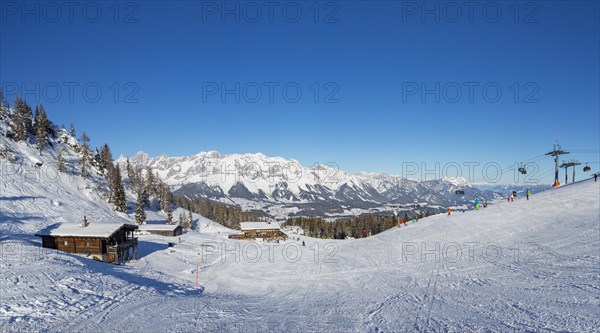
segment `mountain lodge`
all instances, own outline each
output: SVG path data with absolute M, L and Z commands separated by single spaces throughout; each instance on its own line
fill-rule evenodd
M 286 234 L 282 232 L 279 223 L 275 222 L 241 222 L 240 226 L 242 233 L 230 235 L 229 238 L 236 239 L 246 239 L 244 240 L 263 239 L 271 240 L 280 239 L 286 239 L 288 238 Z

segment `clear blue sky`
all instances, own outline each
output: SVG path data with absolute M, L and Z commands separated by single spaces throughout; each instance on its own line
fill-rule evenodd
M 0 14 L 0 80 L 9 99 L 14 100 L 14 88 L 32 104 L 38 99 L 56 123 L 68 125 L 72 120 L 79 131 L 86 130 L 95 146 L 108 142 L 116 155 L 144 151 L 151 155 L 191 155 L 200 151 L 217 150 L 223 153 L 254 153 L 295 158 L 305 165 L 335 161 L 343 170 L 402 173 L 402 163 L 496 162 L 504 166 L 544 154 L 558 138 L 564 149 L 592 150 L 571 155 L 598 170 L 600 129 L 599 79 L 600 7 L 598 1 L 573 1 L 515 2 L 481 2 L 471 10 L 467 2 L 454 2 L 458 7 L 439 2 L 407 2 L 403 1 L 281 2 L 274 9 L 262 2 L 225 2 L 151 1 L 134 3 L 78 2 L 72 7 L 61 2 L 2 2 Z M 222 83 L 226 89 L 233 89 L 240 84 L 239 104 L 232 93 L 221 96 Z M 545 174 L 553 166 L 548 157 L 539 164 Z M 436 81 L 440 86 L 439 93 L 420 94 L 424 89 L 435 90 Z M 273 101 L 269 101 L 269 82 L 273 82 Z M 473 82 L 473 99 L 469 101 L 469 82 Z M 293 104 L 298 86 L 303 95 Z M 97 87 L 103 95 L 95 102 Z M 262 96 L 256 98 L 257 86 L 261 87 Z M 282 89 L 287 84 L 288 89 L 284 99 Z M 496 97 L 497 86 L 503 95 Z M 315 104 L 315 90 L 320 92 Z

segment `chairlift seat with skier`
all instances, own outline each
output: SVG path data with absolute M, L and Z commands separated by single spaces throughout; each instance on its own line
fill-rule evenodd
M 586 162 L 586 165 L 583 169 L 584 172 L 588 172 L 592 169 L 590 167 Z

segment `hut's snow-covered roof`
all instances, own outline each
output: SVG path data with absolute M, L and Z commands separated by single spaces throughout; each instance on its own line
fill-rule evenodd
M 280 229 L 280 227 L 279 223 L 275 222 L 241 222 L 240 225 L 242 231 L 247 230 L 265 230 Z
M 42 236 L 74 237 L 109 238 L 116 232 L 123 227 L 127 227 L 127 229 L 132 230 L 136 229 L 137 226 L 130 224 L 102 223 L 91 223 L 84 227 L 77 223 L 62 223 L 64 224 L 55 225 L 40 231 L 35 235 Z

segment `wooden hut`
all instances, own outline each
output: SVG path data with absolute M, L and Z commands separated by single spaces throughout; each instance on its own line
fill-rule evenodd
M 229 238 L 238 239 L 264 239 L 268 240 L 281 239 L 286 239 L 288 238 L 286 234 L 282 232 L 279 223 L 275 222 L 241 222 L 240 224 L 241 234 L 236 234 L 230 235 Z
M 138 241 L 133 232 L 139 227 L 131 224 L 114 224 L 110 223 L 98 224 L 86 224 L 65 223 L 55 226 L 43 230 L 34 235 L 41 237 L 43 247 L 86 256 L 100 261 L 118 264 L 134 259 L 138 259 Z
M 183 234 L 183 226 L 174 224 L 173 225 L 163 224 L 146 224 L 139 226 L 139 232 L 146 232 L 159 235 L 166 236 L 179 236 Z

